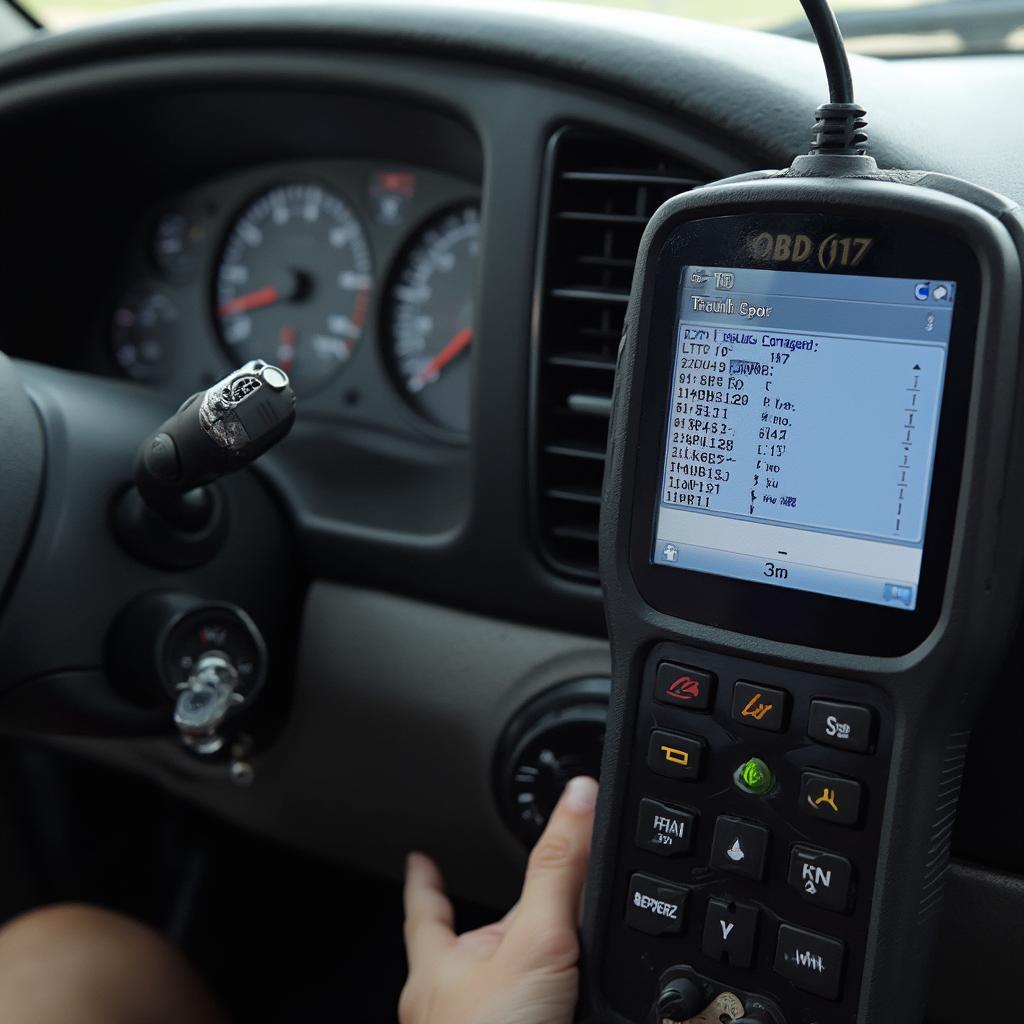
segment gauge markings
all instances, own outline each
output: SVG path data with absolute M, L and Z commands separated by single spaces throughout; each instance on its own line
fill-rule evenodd
M 342 199 L 314 183 L 292 183 L 270 190 L 251 203 L 241 214 L 226 241 L 215 285 L 215 313 L 221 337 L 234 362 L 259 358 L 291 363 L 287 368 L 297 392 L 307 394 L 322 387 L 350 360 L 365 327 L 373 283 L 372 264 L 368 243 L 356 215 Z
M 469 426 L 470 386 L 469 356 L 474 339 L 474 298 L 480 238 L 479 208 L 474 204 L 467 204 L 448 211 L 428 223 L 409 243 L 393 276 L 385 313 L 388 328 L 387 353 L 395 376 L 409 402 L 421 415 L 453 434 L 466 434 Z

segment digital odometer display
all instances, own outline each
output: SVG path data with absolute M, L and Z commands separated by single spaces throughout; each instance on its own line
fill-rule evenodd
M 289 375 L 298 394 L 308 394 L 322 387 L 349 361 L 362 337 L 370 304 L 372 264 L 368 243 L 356 215 L 343 200 L 315 183 L 298 183 L 281 186 L 261 195 L 246 208 L 229 232 L 215 283 L 215 313 L 221 337 L 234 365 L 260 358 L 281 366 Z
M 911 610 L 917 603 L 935 451 L 956 290 L 955 282 L 690 266 L 683 269 L 675 339 L 675 355 L 652 561 L 657 564 Z

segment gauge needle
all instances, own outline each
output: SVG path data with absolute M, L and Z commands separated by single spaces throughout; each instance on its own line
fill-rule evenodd
M 295 351 L 297 336 L 295 328 L 288 326 L 281 327 L 279 338 L 278 363 L 285 372 L 290 373 L 294 364 Z
M 473 328 L 464 328 L 456 334 L 410 383 L 410 390 L 418 391 L 440 374 L 441 370 L 454 360 L 463 350 L 469 346 L 473 338 Z
M 268 286 L 221 303 L 218 307 L 218 316 L 225 317 L 269 306 L 281 300 L 282 294 L 276 286 Z

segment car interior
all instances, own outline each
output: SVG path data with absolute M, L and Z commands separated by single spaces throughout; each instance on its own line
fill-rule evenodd
M 5 252 L 0 337 L 0 703 L 2 923 L 35 906 L 82 900 L 141 919 L 184 951 L 234 1021 L 393 1020 L 405 977 L 400 886 L 406 853 L 422 849 L 441 865 L 462 929 L 502 916 L 516 900 L 528 854 L 569 778 L 603 777 L 584 914 L 581 1020 L 640 1024 L 708 1020 L 793 1024 L 1024 1022 L 1014 982 L 1024 955 L 1024 837 L 1017 786 L 1024 494 L 1021 264 L 1024 260 L 1023 5 L 943 3 L 838 12 L 849 42 L 887 37 L 877 56 L 849 54 L 854 94 L 830 93 L 837 59 L 796 3 L 767 31 L 606 5 L 446 0 L 208 1 L 120 10 L 64 28 L 9 2 L 0 5 L 0 238 Z

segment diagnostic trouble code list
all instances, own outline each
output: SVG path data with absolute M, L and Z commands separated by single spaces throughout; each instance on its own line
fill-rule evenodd
M 765 564 L 785 565 L 794 547 L 804 552 L 808 569 L 842 570 L 848 559 L 831 566 L 823 539 L 801 545 L 780 534 L 726 529 L 696 530 L 694 518 L 670 514 L 684 512 L 799 528 L 803 531 L 885 542 L 882 557 L 899 544 L 917 550 L 895 582 L 916 583 L 919 572 L 954 298 L 954 283 L 762 270 L 687 267 L 683 274 L 658 531 L 659 545 L 671 545 L 654 558 L 673 565 L 672 544 L 700 546 L 702 538 L 728 552 L 730 537 L 757 563 L 725 574 L 765 578 Z M 773 581 L 801 586 L 797 563 Z M 866 562 L 879 601 L 890 570 L 874 578 L 869 566 L 885 558 Z M 805 588 L 835 593 L 834 589 L 805 576 Z M 722 566 L 683 564 L 707 571 L 722 571 Z

